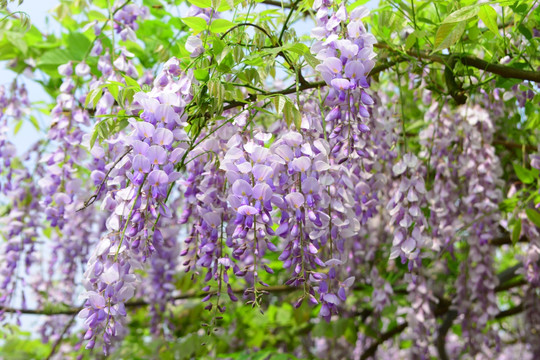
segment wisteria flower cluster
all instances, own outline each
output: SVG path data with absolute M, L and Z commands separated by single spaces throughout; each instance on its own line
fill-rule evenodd
M 371 15 L 366 7 L 326 0 L 281 4 L 285 15 L 275 11 L 251 12 L 263 5 L 230 1 L 190 1 L 189 11 L 179 5 L 173 17 L 171 4 L 112 1 L 98 11 L 85 3 L 79 12 L 88 19 L 79 33 L 75 29 L 76 19 L 61 18 L 70 6 L 62 3 L 55 12 L 70 32 L 57 38 L 32 28 L 18 34 L 9 21 L 6 36 L 17 55 L 8 66 L 30 77 L 39 74 L 39 82 L 53 98 L 46 127 L 37 121 L 27 88 L 20 79 L 0 88 L 0 233 L 5 240 L 0 245 L 0 324 L 31 314 L 48 314 L 37 329 L 43 341 L 52 343 L 50 358 L 126 355 L 122 346 L 137 337 L 147 350 L 171 351 L 172 357 L 229 357 L 228 350 L 241 357 L 269 345 L 300 358 L 500 358 L 514 347 L 532 359 L 540 356 L 537 335 L 540 330 L 540 157 L 535 140 L 538 116 L 532 103 L 538 99 L 537 72 L 505 56 L 496 66 L 467 53 L 453 55 L 454 40 L 429 35 L 419 22 L 452 24 L 461 38 L 483 40 L 484 32 L 471 33 L 466 24 L 479 16 L 491 37 L 497 29 L 492 20 L 502 15 L 489 2 L 470 6 L 470 12 L 437 19 L 413 1 L 410 8 L 392 3 Z M 27 119 L 46 136 L 20 155 L 10 131 Z M 520 4 L 511 6 L 521 17 L 518 27 L 528 43 L 521 43 L 503 31 L 504 40 L 521 50 L 536 41 L 537 33 L 528 31 L 525 25 L 539 21 L 528 12 L 537 8 L 533 3 L 525 13 Z M 253 334 L 275 323 L 286 330 L 287 337 L 268 344 Z M 303 38 L 290 25 L 307 17 L 314 23 Z M 395 6 L 403 11 L 412 26 L 398 33 Z M 506 140 L 525 128 L 530 131 L 519 144 Z M 48 45 L 25 48 L 20 40 L 37 42 L 41 36 Z M 514 323 L 500 323 L 501 319 L 524 312 L 525 317 Z M 478 78 L 476 72 L 491 72 L 500 78 Z M 234 318 L 246 310 L 252 319 Z M 269 24 L 280 16 L 281 29 Z M 227 347 L 215 338 L 229 337 Z M 39 54 L 44 58 L 36 62 L 29 54 Z

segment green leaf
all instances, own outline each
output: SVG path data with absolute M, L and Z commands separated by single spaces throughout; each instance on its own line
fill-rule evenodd
M 512 197 L 507 199 L 506 199 L 499 203 L 499 209 L 503 212 L 509 213 L 514 211 L 516 208 L 518 204 L 519 200 L 517 197 Z
M 212 0 L 188 0 L 191 4 L 200 8 L 210 8 L 212 4 L 211 1 Z
M 531 40 L 533 36 L 531 32 L 525 25 L 521 24 L 518 26 L 518 30 L 527 40 Z
M 432 52 L 436 52 L 448 48 L 456 43 L 460 38 L 465 30 L 466 26 L 466 22 L 464 20 L 463 22 L 451 23 L 445 23 L 441 25 L 437 31 L 435 38 L 434 50 Z
M 94 108 L 101 97 L 102 93 L 102 89 L 99 87 L 92 90 L 88 93 L 84 103 L 85 108 L 88 108 L 89 104 L 93 104 L 91 108 Z
M 106 83 L 105 86 L 111 94 L 117 103 L 119 103 L 119 97 L 118 99 L 119 91 L 119 87 L 117 84 L 111 83 Z M 122 84 L 121 84 L 122 86 L 124 85 Z
M 295 126 L 297 131 L 301 131 L 301 126 L 302 116 L 299 110 L 298 109 L 292 102 L 288 97 L 285 97 L 286 101 L 284 108 L 284 114 L 286 122 L 289 127 L 294 123 Z
M 521 15 L 525 15 L 528 9 L 528 4 L 524 2 L 520 3 L 521 2 L 517 1 L 513 4 L 515 5 L 510 6 L 514 11 L 516 13 Z
M 498 29 L 497 22 L 497 13 L 490 5 L 486 4 L 480 7 L 478 14 L 479 18 L 483 21 L 487 28 L 496 35 L 500 36 Z
M 413 31 L 407 38 L 405 44 L 405 50 L 408 50 L 412 48 L 412 47 L 416 42 L 417 38 L 415 33 Z
M 347 6 L 347 11 L 350 12 L 354 9 L 360 6 L 365 4 L 370 1 L 368 0 L 357 0 L 357 1 Z
M 221 1 L 217 9 L 214 6 L 214 9 L 218 11 L 221 12 L 232 9 L 243 0 L 228 0 L 224 2 L 222 1 Z M 211 0 L 188 0 L 189 3 L 203 9 L 208 8 L 213 8 L 213 1 Z
M 213 44 L 212 49 L 211 49 L 214 55 L 217 56 L 221 54 L 226 45 L 225 42 L 216 37 L 216 38 L 213 39 Z
M 43 65 L 60 65 L 68 63 L 71 59 L 70 55 L 68 51 L 63 49 L 54 49 L 44 53 L 40 58 L 37 64 L 38 66 Z
M 520 219 L 519 218 L 513 228 L 512 235 L 512 243 L 515 244 L 519 241 L 520 233 L 521 235 L 522 224 L 522 220 Z
M 21 118 L 16 124 L 14 128 L 14 135 L 16 135 L 18 133 L 22 126 L 23 122 L 23 121 Z
M 38 129 L 39 132 L 40 128 L 39 124 L 35 116 L 31 115 L 29 116 L 31 117 L 29 117 L 32 124 L 36 129 L 37 131 Z
M 470 5 L 472 6 L 467 6 L 460 9 L 452 13 L 446 17 L 442 23 L 443 24 L 455 23 L 465 21 L 477 16 L 479 9 L 478 5 Z
M 140 85 L 137 82 L 137 81 L 130 77 L 126 75 L 123 75 L 124 78 L 127 85 L 137 91 L 141 91 Z
M 225 32 L 231 28 L 235 25 L 234 23 L 228 20 L 224 19 L 217 19 L 211 22 L 210 31 L 214 33 L 220 33 Z
M 10 43 L 24 54 L 26 55 L 26 54 L 28 50 L 28 46 L 25 40 L 24 41 L 24 36 L 22 33 L 16 32 L 6 32 L 6 36 Z
M 195 69 L 194 72 L 195 78 L 200 81 L 207 81 L 209 77 L 209 73 L 208 70 L 204 69 Z
M 106 121 L 102 121 L 97 124 L 97 132 L 100 138 L 103 139 L 107 139 L 109 136 L 110 132 L 109 127 Z
M 98 11 L 94 10 L 90 10 L 87 14 L 88 18 L 90 21 L 97 20 L 101 21 L 106 20 L 109 18 L 102 13 Z
M 525 168 L 518 164 L 514 163 L 512 163 L 515 172 L 519 179 L 519 180 L 525 184 L 530 184 L 534 182 L 535 181 L 535 177 L 531 171 Z
M 299 55 L 302 55 L 310 51 L 309 46 L 308 48 L 305 44 L 299 43 L 295 43 L 293 44 L 289 44 L 284 46 L 283 49 L 284 50 L 290 51 L 295 53 Z
M 223 106 L 224 99 L 225 89 L 223 85 L 220 80 L 216 79 L 210 79 L 208 82 L 208 92 L 215 106 L 215 113 L 221 113 Z
M 535 209 L 529 208 L 525 209 L 527 216 L 531 222 L 535 225 L 540 228 L 540 213 L 538 213 Z
M 66 47 L 69 52 L 71 56 L 71 60 L 75 60 L 79 61 L 83 60 L 90 46 L 92 45 L 89 39 L 84 35 L 80 33 L 69 33 L 67 40 L 67 45 Z
M 199 17 L 187 17 L 181 19 L 183 23 L 187 25 L 190 28 L 198 32 L 205 30 L 207 28 L 207 24 L 205 20 Z
M 128 105 L 133 101 L 133 97 L 135 93 L 133 87 L 124 87 L 119 90 L 119 96 L 118 94 L 119 99 L 119 103 L 122 108 L 124 108 L 126 104 L 127 101 Z
M 96 127 L 93 132 L 92 136 L 90 140 L 90 151 L 93 148 L 96 141 L 98 137 L 97 127 Z
M 279 96 L 276 96 L 272 99 L 275 107 L 276 108 L 276 112 L 277 114 L 281 114 L 285 105 L 286 101 L 285 97 L 281 95 L 277 95 Z
M 304 57 L 308 64 L 309 64 L 314 70 L 316 66 L 320 64 L 320 62 L 316 57 L 312 55 L 310 51 L 306 51 L 304 54 Z

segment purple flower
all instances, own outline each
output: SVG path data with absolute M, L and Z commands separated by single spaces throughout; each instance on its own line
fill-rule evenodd
M 154 146 L 150 146 L 147 152 L 147 157 L 151 164 L 158 165 L 163 165 L 167 160 L 167 153 L 164 148 L 158 145 L 152 145 Z
M 249 216 L 257 215 L 259 212 L 256 208 L 248 205 L 243 205 L 238 208 L 238 213 L 242 215 Z
M 174 138 L 173 133 L 169 129 L 163 128 L 157 128 L 152 137 L 153 142 L 158 145 L 164 146 L 168 146 L 172 143 Z
M 288 204 L 293 208 L 298 209 L 304 205 L 304 197 L 301 193 L 297 192 L 293 192 L 286 195 L 285 198 Z
M 147 122 L 143 121 L 140 121 L 130 120 L 131 125 L 133 126 L 136 131 L 139 138 L 142 139 L 148 139 L 152 137 L 155 131 L 155 127 L 151 124 Z
M 250 197 L 252 194 L 252 189 L 250 184 L 246 181 L 242 179 L 237 179 L 234 183 L 232 187 L 232 190 L 235 195 L 239 197 Z
M 273 170 L 270 166 L 257 164 L 259 165 L 254 166 L 252 170 L 255 180 L 259 182 L 264 182 L 268 180 L 273 174 Z
M 187 40 L 186 39 L 185 47 L 188 52 L 189 52 L 191 57 L 196 57 L 203 53 L 204 51 L 203 43 L 200 37 L 194 36 L 189 36 Z

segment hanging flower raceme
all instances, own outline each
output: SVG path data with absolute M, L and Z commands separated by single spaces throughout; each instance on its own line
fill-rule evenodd
M 430 168 L 434 170 L 433 188 L 429 191 L 430 215 L 429 221 L 432 229 L 433 243 L 433 248 L 436 252 L 443 247 L 453 251 L 453 240 L 458 229 L 462 227 L 462 220 L 459 215 L 460 210 L 459 205 L 461 201 L 460 182 L 458 174 L 459 166 L 458 162 L 460 138 L 458 134 L 459 127 L 456 126 L 456 116 L 452 116 L 448 105 L 434 102 L 426 113 L 425 118 L 429 125 L 419 135 L 420 141 L 424 148 L 421 157 L 429 161 Z
M 132 134 L 125 139 L 125 145 L 130 147 L 131 151 L 116 164 L 110 175 L 109 186 L 115 185 L 120 186 L 118 190 L 108 192 L 103 201 L 104 207 L 113 211 L 107 221 L 108 234 L 101 239 L 89 260 L 85 274 L 85 286 L 88 291 L 81 296 L 85 300 L 85 308 L 79 316 L 84 318 L 87 329 L 85 339 L 90 340 L 86 347 L 92 348 L 98 335 L 102 334 L 106 350 L 112 339 L 123 332 L 123 318 L 126 314 L 124 303 L 133 296 L 139 278 L 133 273 L 148 257 L 155 256 L 156 246 L 162 249 L 164 238 L 159 229 L 161 218 L 170 218 L 174 215 L 166 203 L 171 185 L 179 178 L 179 174 L 175 169 L 187 147 L 187 135 L 184 129 L 186 116 L 184 109 L 191 99 L 190 89 L 192 80 L 192 74 L 177 73 L 170 65 L 164 69 L 168 81 L 159 83 L 148 93 L 139 92 L 134 96 L 135 106 L 142 110 L 141 121 L 130 119 Z
M 499 225 L 498 204 L 501 200 L 500 182 L 501 170 L 499 160 L 491 143 L 493 134 L 493 126 L 487 112 L 477 106 L 472 108 L 462 107 L 459 110 L 464 137 L 463 142 L 463 150 L 458 159 L 460 166 L 459 175 L 466 179 L 462 208 L 462 213 L 468 215 L 474 220 L 467 232 L 466 240 L 469 247 L 467 261 L 462 264 L 457 286 L 458 293 L 461 300 L 457 305 L 460 313 L 464 314 L 462 326 L 468 340 L 469 351 L 473 353 L 481 352 L 487 341 L 496 336 L 493 332 L 489 332 L 487 338 L 484 330 L 488 323 L 498 312 L 498 308 L 494 291 L 498 281 L 493 268 L 493 249 L 490 245 L 490 240 L 496 236 Z
M 233 221 L 235 217 L 227 201 L 228 191 L 230 183 L 222 166 L 226 163 L 227 153 L 231 139 L 235 137 L 238 129 L 227 121 L 218 121 L 200 135 L 203 139 L 190 152 L 187 159 L 186 176 L 181 182 L 184 193 L 184 209 L 180 222 L 189 225 L 188 235 L 184 242 L 186 247 L 181 254 L 186 259 L 183 264 L 187 271 L 192 273 L 191 279 L 202 273 L 205 285 L 203 290 L 210 293 L 202 300 L 209 303 L 204 308 L 210 310 L 214 309 L 222 313 L 226 308 L 220 304 L 220 297 L 225 286 L 231 301 L 237 301 L 237 297 L 233 294 L 229 280 L 231 275 L 242 275 L 232 256 L 228 253 L 227 248 L 233 246 L 231 235 L 235 226 Z M 215 283 L 216 291 L 210 292 Z M 215 302 L 210 301 L 215 298 Z
M 92 72 L 85 58 L 79 62 L 69 62 L 58 67 L 58 71 L 64 78 L 56 104 L 51 113 L 53 122 L 47 134 L 52 144 L 58 144 L 56 150 L 41 157 L 41 162 L 47 166 L 47 174 L 40 179 L 39 184 L 41 188 L 40 200 L 51 226 L 61 229 L 61 234 L 55 231 L 51 235 L 53 242 L 48 271 L 48 278 L 44 280 L 47 288 L 54 288 L 58 290 L 50 293 L 49 301 L 54 302 L 72 303 L 76 288 L 75 284 L 80 263 L 88 262 L 90 250 L 105 230 L 105 214 L 87 209 L 83 204 L 88 195 L 83 193 L 81 169 L 89 169 L 91 173 L 90 178 L 99 190 L 94 199 L 98 199 L 109 190 L 106 179 L 107 167 L 107 158 L 115 158 L 125 151 L 125 147 L 120 138 L 115 137 L 90 149 L 91 159 L 87 159 L 87 150 L 91 135 L 85 133 L 90 125 L 90 110 L 82 108 L 89 91 L 104 85 L 110 81 L 125 82 L 119 71 L 124 71 L 128 76 L 137 77 L 137 72 L 132 62 L 128 57 L 133 55 L 121 48 L 120 56 L 113 60 L 108 51 L 98 59 L 97 74 Z M 136 28 L 136 21 L 142 13 L 138 12 L 135 5 L 128 5 L 118 12 L 113 27 L 120 32 L 128 26 Z M 116 104 L 114 98 L 108 91 L 104 90 L 94 113 L 100 121 L 99 116 L 118 112 L 124 104 Z M 63 321 L 53 322 L 42 325 L 41 334 L 60 333 L 65 325 Z M 95 39 L 94 46 L 88 55 L 98 57 L 103 51 L 100 37 Z M 96 23 L 93 30 L 96 37 L 100 36 L 102 28 Z M 56 268 L 61 268 L 62 281 L 53 273 Z M 80 86 L 91 77 L 88 88 Z M 129 39 L 136 40 L 132 33 Z M 127 26 L 124 21 L 130 22 Z
M 233 212 L 231 216 L 232 223 L 228 229 L 229 237 L 226 244 L 233 248 L 233 258 L 244 266 L 234 271 L 237 276 L 245 276 L 246 281 L 253 286 L 243 294 L 253 305 L 258 304 L 261 293 L 257 288 L 261 286 L 269 286 L 260 280 L 259 271 L 264 270 L 269 273 L 274 273 L 262 258 L 267 251 L 277 251 L 276 247 L 271 241 L 271 236 L 275 235 L 273 228 L 274 220 L 272 213 L 273 204 L 278 198 L 274 193 L 276 186 L 274 182 L 274 170 L 271 165 L 275 157 L 264 145 L 270 138 L 269 134 L 260 133 L 256 135 L 255 139 L 250 140 L 245 131 L 240 130 L 238 134 L 230 138 L 227 145 L 229 149 L 225 155 L 221 168 L 225 170 L 226 177 L 229 184 L 227 200 Z
M 24 85 L 19 85 L 15 80 L 7 92 L 4 86 L 0 86 L 0 192 L 3 198 L 8 200 L 10 206 L 7 212 L 1 219 L 1 234 L 7 241 L 0 244 L 0 262 L 3 266 L 0 270 L 0 324 L 6 319 L 4 308 L 9 306 L 13 298 L 20 296 L 25 307 L 27 297 L 24 286 L 17 290 L 17 285 L 21 283 L 18 273 L 30 274 L 32 265 L 37 261 L 35 241 L 42 226 L 39 221 L 39 215 L 42 210 L 38 201 L 39 188 L 33 177 L 42 173 L 44 167 L 39 162 L 32 166 L 24 162 L 29 162 L 30 154 L 35 151 L 41 151 L 42 143 L 37 144 L 21 157 L 21 161 L 17 158 L 15 145 L 9 140 L 8 125 L 10 121 L 22 121 L 29 111 L 29 103 Z
M 425 235 L 425 231 L 427 227 L 427 222 L 421 209 L 425 203 L 426 190 L 423 177 L 419 171 L 420 164 L 418 158 L 414 155 L 409 153 L 404 155 L 402 159 L 393 166 L 393 172 L 395 176 L 400 176 L 401 180 L 392 198 L 388 204 L 387 209 L 392 217 L 392 223 L 394 227 L 393 240 L 390 260 L 399 257 L 404 264 L 409 259 L 409 269 L 421 265 L 421 257 L 420 252 L 422 248 L 426 247 L 427 240 Z
M 367 32 L 361 20 L 369 11 L 363 7 L 357 7 L 348 15 L 344 5 L 341 5 L 337 12 L 329 15 L 331 3 L 325 1 L 314 4 L 317 11 L 317 26 L 312 31 L 312 37 L 316 40 L 311 50 L 321 62 L 316 68 L 330 88 L 325 102 L 332 110 L 325 115 L 326 129 L 332 148 L 332 153 L 340 163 L 351 157 L 369 158 L 373 156 L 370 146 L 370 132 L 368 107 L 374 104 L 373 98 L 365 91 L 369 86 L 367 79 L 368 74 L 374 66 L 374 59 L 373 45 L 376 41 L 373 35 Z
M 322 139 L 318 139 L 312 142 L 306 142 L 300 133 L 290 132 L 285 134 L 272 145 L 271 149 L 277 156 L 273 170 L 276 174 L 280 174 L 278 190 L 281 195 L 281 200 L 276 203 L 281 213 L 281 218 L 276 233 L 287 241 L 279 259 L 284 261 L 284 267 L 291 269 L 293 277 L 285 284 L 304 287 L 304 295 L 296 302 L 298 307 L 305 298 L 312 304 L 323 303 L 319 315 L 328 319 L 340 301 L 336 295 L 340 288 L 336 276 L 335 265 L 341 264 L 340 259 L 331 259 L 325 262 L 322 256 L 324 247 L 331 248 L 331 244 L 337 240 L 337 231 L 332 235 L 329 229 L 331 220 L 328 214 L 329 197 L 324 191 L 324 181 L 326 171 L 329 167 L 328 162 L 329 147 L 327 142 Z M 328 273 L 319 270 L 326 268 L 330 269 Z

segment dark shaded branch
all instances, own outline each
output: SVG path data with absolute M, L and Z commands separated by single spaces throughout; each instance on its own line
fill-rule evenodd
M 0 307 L 0 312 L 9 313 L 15 313 L 35 315 L 69 315 L 78 314 L 84 307 L 71 307 L 57 310 L 53 309 L 18 309 L 3 307 L 5 308 Z M 188 292 L 171 298 L 171 302 L 190 299 L 203 298 L 210 294 L 216 294 L 216 292 Z M 279 293 L 290 292 L 297 290 L 297 288 L 282 285 L 284 286 L 272 286 L 260 289 L 262 291 L 275 294 Z M 142 307 L 150 305 L 147 301 L 141 300 L 136 300 L 125 303 L 126 308 L 133 308 Z M 236 294 L 240 294 L 244 293 L 246 289 L 236 289 L 232 291 Z
M 54 343 L 48 356 L 46 359 L 48 360 L 52 359 L 52 358 L 56 352 L 57 349 L 68 330 L 73 324 L 74 324 L 77 313 L 73 314 L 70 320 L 65 326 L 62 332 L 58 338 Z
M 524 149 L 530 152 L 534 152 L 538 149 L 536 147 L 532 145 L 522 144 L 510 142 L 503 140 L 493 140 L 492 143 L 494 145 L 500 145 L 510 149 L 511 148 L 521 149 L 526 148 Z
M 107 180 L 111 172 L 122 159 L 130 152 L 131 152 L 132 148 L 133 147 L 129 146 L 122 155 L 118 158 L 107 172 L 104 178 L 101 182 L 95 193 L 89 198 L 84 202 L 84 206 L 76 211 L 79 212 L 85 209 L 91 205 L 96 201 L 98 197 L 101 192 L 102 188 Z
M 281 44 L 284 34 L 287 29 L 289 20 L 296 9 L 297 6 L 300 1 L 301 0 L 296 0 L 292 5 L 290 9 L 290 11 L 282 27 L 278 40 L 279 43 Z
M 469 55 L 462 54 L 440 55 L 430 55 L 429 53 L 422 51 L 410 50 L 405 53 L 414 58 L 423 59 L 446 65 L 450 64 L 451 58 L 459 59 L 462 64 L 495 74 L 505 78 L 513 78 L 523 80 L 528 80 L 536 82 L 540 82 L 540 71 L 531 71 L 518 69 L 508 66 L 496 64 L 492 64 L 482 59 Z M 373 45 L 380 49 L 386 49 L 392 53 L 399 54 L 403 53 L 396 50 L 384 43 L 378 43 Z
M 518 305 L 512 308 L 502 311 L 495 316 L 495 319 L 500 319 L 511 316 L 521 313 L 524 309 L 523 303 Z
M 457 311 L 451 308 L 451 301 L 441 298 L 434 311 L 434 316 L 442 316 L 446 314 L 445 319 L 439 329 L 436 343 L 440 358 L 444 360 L 448 359 L 445 348 L 446 335 L 452 325 L 453 321 L 458 315 Z M 61 339 L 75 320 L 76 315 L 84 308 L 80 307 L 73 307 L 59 310 L 42 310 L 26 309 L 0 308 L 0 312 L 5 313 L 13 313 L 39 315 L 73 315 L 71 320 L 66 326 L 60 338 Z M 381 334 L 372 345 L 365 350 L 359 359 L 367 359 L 375 355 L 379 345 L 399 334 L 407 328 L 409 322 L 405 322 Z M 190 292 L 176 296 L 171 299 L 172 303 L 179 300 L 202 298 L 210 294 L 215 294 L 215 292 Z M 260 290 L 267 293 L 271 293 L 275 294 L 291 292 L 297 290 L 297 288 L 286 286 L 271 286 Z M 523 304 L 500 312 L 495 317 L 495 319 L 500 319 L 518 314 L 524 310 Z M 509 277 L 512 278 L 516 275 L 516 269 L 523 265 L 519 264 L 498 274 L 499 281 Z M 503 284 L 495 288 L 496 292 L 507 290 L 511 288 L 523 285 L 523 281 L 516 281 L 509 284 Z M 142 307 L 150 305 L 147 301 L 141 300 L 137 300 L 124 304 L 128 308 L 133 308 Z M 367 309 L 357 315 L 364 319 L 372 313 L 372 309 Z M 232 291 L 236 294 L 243 294 L 247 289 L 236 289 Z
M 446 340 L 446 336 L 454 321 L 459 315 L 455 309 L 450 309 L 451 302 L 448 302 L 448 309 L 443 312 L 447 314 L 437 332 L 436 345 L 440 359 L 445 360 L 449 359 L 445 346 Z M 523 278 L 516 281 L 511 281 L 517 274 L 518 269 L 523 267 L 523 263 L 519 263 L 504 270 L 497 274 L 499 285 L 493 290 L 496 292 L 506 291 L 507 290 L 524 285 L 527 283 Z M 510 310 L 503 311 L 494 317 L 497 319 L 519 313 L 522 309 L 515 313 L 510 313 Z
M 289 3 L 283 3 L 279 1 L 269 0 L 264 0 L 260 3 L 264 4 L 279 7 L 291 9 L 293 5 Z
M 519 269 L 523 268 L 523 264 L 521 262 L 517 264 L 502 271 L 497 275 L 499 283 L 499 284 L 503 284 L 510 280 L 514 278 L 517 274 L 516 274 Z M 498 290 L 497 289 L 500 285 L 496 288 L 496 292 Z
M 365 350 L 359 359 L 365 360 L 375 355 L 379 345 L 399 334 L 407 328 L 408 324 L 409 323 L 405 322 L 397 326 L 382 334 L 369 348 Z M 445 320 L 439 329 L 439 335 L 436 340 L 437 348 L 439 352 L 439 358 L 445 360 L 449 359 L 444 347 L 445 343 L 445 336 L 439 336 L 442 334 L 446 335 L 446 334 L 451 327 L 453 321 L 458 314 L 454 309 L 447 312 Z M 524 309 L 523 305 L 521 304 L 512 308 L 499 312 L 494 318 L 498 320 L 521 313 Z
M 508 245 L 512 244 L 512 239 L 508 235 L 495 238 L 489 241 L 490 245 L 497 246 Z M 518 242 L 529 242 L 529 238 L 523 236 L 518 239 Z
M 454 70 L 455 64 L 456 62 L 455 57 L 450 57 L 448 63 L 444 68 L 444 75 L 446 86 L 447 84 L 448 91 L 451 96 L 455 101 L 458 105 L 462 105 L 466 103 L 467 97 L 461 85 L 456 82 Z
M 270 34 L 262 27 L 256 24 L 245 22 L 237 24 L 229 29 L 221 35 L 220 39 L 223 40 L 227 34 L 228 35 L 231 32 L 241 27 L 252 27 L 257 29 L 263 33 L 271 40 L 272 40 L 272 38 Z
M 527 284 L 527 281 L 524 279 L 517 279 L 519 280 L 508 282 L 507 282 L 498 286 L 495 288 L 495 292 L 500 292 L 512 289 L 513 288 L 522 286 Z
M 483 60 L 467 55 L 456 54 L 452 56 L 459 60 L 464 64 L 508 78 L 513 78 L 540 82 L 540 72 L 536 71 L 529 71 L 517 69 L 507 66 L 494 64 L 490 64 Z M 318 82 L 303 82 L 297 87 L 294 85 L 282 90 L 272 91 L 258 95 L 268 96 L 281 95 L 286 95 L 301 91 L 323 87 L 327 85 L 323 80 Z M 416 58 L 425 59 L 446 65 L 451 55 L 430 55 L 425 52 L 411 51 L 406 52 L 408 55 Z M 390 68 L 398 63 L 411 60 L 408 58 L 400 55 L 397 59 L 377 65 L 372 70 L 369 75 L 373 76 Z M 500 140 L 493 140 L 494 145 L 502 145 L 508 148 L 521 148 L 525 146 L 527 150 L 532 151 L 536 150 L 533 146 L 513 143 Z M 249 95 L 244 101 L 230 101 L 222 110 L 229 110 L 246 104 L 256 99 L 255 95 Z M 395 54 L 400 53 L 384 43 L 378 43 L 373 46 L 381 49 L 385 49 Z
M 438 330 L 438 334 L 435 340 L 435 343 L 440 360 L 449 360 L 448 353 L 447 355 L 445 346 L 446 342 L 446 335 L 451 327 L 453 322 L 455 318 L 457 318 L 458 314 L 456 310 L 449 310 L 446 315 L 441 325 Z
M 407 328 L 409 322 L 405 322 L 391 329 L 384 333 L 378 338 L 377 338 L 376 342 L 366 349 L 362 354 L 360 358 L 361 360 L 365 360 L 375 355 L 379 345 L 399 334 Z
M 512 78 L 524 80 L 528 80 L 536 82 L 540 82 L 540 72 L 536 71 L 530 71 L 513 68 L 509 66 L 502 65 L 496 64 L 491 64 L 484 60 L 471 56 L 461 56 L 460 61 L 465 65 L 474 67 L 478 69 L 496 74 L 505 78 Z
M 260 94 L 258 95 L 268 96 L 283 95 L 287 95 L 292 94 L 298 91 L 302 91 L 319 88 L 323 87 L 327 85 L 325 81 L 318 81 L 316 82 L 307 82 L 299 86 L 298 89 L 294 85 L 282 90 L 273 91 Z M 400 58 L 400 59 L 388 62 L 385 62 L 374 67 L 369 74 L 371 77 L 390 68 L 396 64 L 404 60 Z M 237 107 L 242 106 L 250 102 L 255 100 L 256 98 L 252 93 L 243 101 L 232 101 L 225 106 L 224 106 L 223 110 L 229 110 Z
M 6 307 L 0 307 L 0 313 L 15 313 L 35 315 L 68 315 L 77 314 L 83 307 L 68 307 L 60 309 L 18 309 Z M 495 288 L 495 292 L 505 291 L 525 284 L 521 279 L 510 283 L 507 282 L 517 276 L 517 270 L 521 268 L 524 264 L 520 263 L 502 271 L 497 275 L 500 285 Z M 189 299 L 202 298 L 210 294 L 216 294 L 216 292 L 188 292 L 171 298 L 170 301 L 174 302 L 178 300 L 185 300 Z M 434 316 L 441 316 L 445 314 L 449 311 L 452 302 L 444 298 L 440 298 L 436 308 L 434 310 Z M 297 288 L 283 285 L 278 285 L 260 289 L 265 292 L 275 294 L 292 292 L 298 290 Z M 142 300 L 136 300 L 125 303 L 125 307 L 141 307 L 149 305 L 148 301 Z M 406 295 L 406 290 L 397 288 L 393 293 Z M 233 289 L 234 294 L 242 294 L 247 289 Z M 359 284 L 353 289 L 358 290 L 362 290 L 365 285 Z
M 523 149 L 524 146 L 527 151 L 535 152 L 537 148 L 535 146 L 500 140 L 493 140 L 492 143 L 494 145 L 499 145 L 504 147 L 508 149 Z M 495 246 L 499 246 L 507 244 L 511 244 L 512 242 L 509 236 L 502 236 L 491 240 L 490 243 Z M 419 135 L 415 133 L 406 133 L 407 138 L 413 138 Z M 528 242 L 529 240 L 523 237 L 518 240 L 518 242 Z M 503 231 L 507 231 L 504 228 Z

